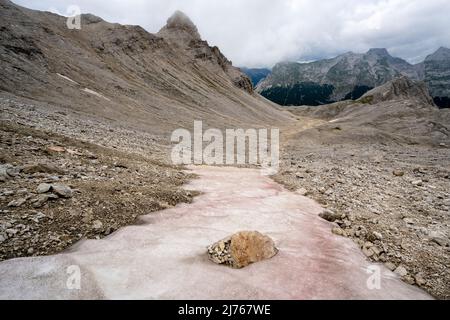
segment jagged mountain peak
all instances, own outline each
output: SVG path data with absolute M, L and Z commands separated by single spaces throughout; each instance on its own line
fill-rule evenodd
M 178 10 L 167 20 L 167 24 L 160 30 L 158 34 L 164 37 L 169 37 L 171 38 L 176 37 L 180 39 L 189 40 L 201 40 L 201 37 L 197 27 L 187 15 Z
M 167 21 L 167 27 L 172 28 L 181 28 L 197 30 L 196 26 L 195 25 L 192 21 L 186 14 L 181 11 L 177 10 L 173 14 Z

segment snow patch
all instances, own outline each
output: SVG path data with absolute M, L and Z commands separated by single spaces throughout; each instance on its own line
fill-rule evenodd
M 345 119 L 346 118 L 339 118 L 337 119 L 335 119 L 328 122 L 330 123 L 335 123 Z
M 110 99 L 97 92 L 87 88 L 84 88 L 83 91 L 90 94 L 94 95 L 100 98 L 102 98 L 108 101 L 112 101 Z
M 68 77 L 61 74 L 57 73 L 58 76 L 75 84 L 80 85 L 75 81 L 73 80 Z

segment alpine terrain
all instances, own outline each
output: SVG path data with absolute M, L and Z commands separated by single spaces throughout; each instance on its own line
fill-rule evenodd
M 443 108 L 449 107 L 448 102 L 450 95 L 448 89 L 450 85 L 449 75 L 450 71 L 450 49 L 442 48 L 426 58 L 424 62 L 414 65 L 400 58 L 392 57 L 386 49 L 380 48 L 371 49 L 365 54 L 346 53 L 335 58 L 308 63 L 283 62 L 276 65 L 269 76 L 257 86 L 257 91 L 269 99 L 279 104 L 288 106 L 303 105 L 320 105 L 348 99 L 357 100 L 368 91 L 400 76 L 405 76 L 413 80 L 420 80 L 425 81 L 436 104 Z
M 449 50 L 443 47 L 416 66 L 392 56 L 384 49 L 373 49 L 364 54 L 348 53 L 332 59 L 306 63 L 279 63 L 272 70 L 236 68 L 220 49 L 202 38 L 203 24 L 195 24 L 186 14 L 177 10 L 155 34 L 139 26 L 113 23 L 91 14 L 81 14 L 81 29 L 68 29 L 66 16 L 25 8 L 7 0 L 0 0 L 0 299 L 415 299 L 450 299 L 450 143 L 450 69 Z M 172 159 L 177 132 L 194 133 L 194 121 L 202 121 L 204 131 L 215 128 L 214 143 L 221 144 L 219 132 L 230 130 L 244 134 L 231 141 L 230 155 L 236 157 L 235 142 L 259 148 L 259 163 L 227 165 L 197 161 L 180 165 Z M 279 142 L 275 133 L 270 138 L 270 150 L 280 161 L 272 175 L 266 176 L 260 153 L 269 151 L 260 134 L 256 143 L 252 143 L 252 132 L 275 131 L 279 128 Z M 208 142 L 206 134 L 194 137 L 194 150 Z M 78 271 L 82 285 L 69 281 Z

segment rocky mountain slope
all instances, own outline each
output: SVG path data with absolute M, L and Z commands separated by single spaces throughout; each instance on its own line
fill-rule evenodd
M 194 119 L 202 119 L 212 126 L 222 126 L 227 123 L 236 125 L 274 123 L 287 119 L 273 105 L 253 93 L 251 81 L 225 58 L 217 47 L 210 47 L 206 41 L 202 41 L 197 29 L 187 17 L 178 11 L 172 16 L 158 34 L 151 34 L 138 26 L 126 26 L 110 23 L 92 15 L 83 15 L 81 30 L 69 30 L 66 26 L 66 18 L 51 13 L 35 11 L 20 7 L 7 0 L 0 0 L 0 64 L 2 71 L 0 82 L 0 91 L 81 112 L 129 123 L 135 128 L 160 133 L 170 131 L 178 127 L 191 126 Z
M 449 95 L 450 82 L 448 75 L 450 71 L 450 50 L 441 47 L 435 54 L 431 55 L 421 64 L 413 65 L 399 58 L 392 57 L 386 49 L 372 49 L 364 54 L 347 53 L 332 59 L 318 61 L 310 63 L 299 63 L 287 62 L 277 64 L 267 78 L 258 85 L 257 91 L 269 99 L 282 105 L 320 105 L 348 99 L 358 99 L 369 90 L 401 76 L 405 76 L 413 80 L 425 80 L 437 104 L 442 107 L 446 106 L 446 100 Z

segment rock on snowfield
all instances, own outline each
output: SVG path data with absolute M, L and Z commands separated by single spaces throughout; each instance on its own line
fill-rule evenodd
M 272 258 L 279 252 L 271 238 L 258 232 L 243 231 L 220 241 L 208 247 L 208 255 L 211 261 L 218 264 L 224 264 L 238 269 L 243 268 L 251 264 Z

